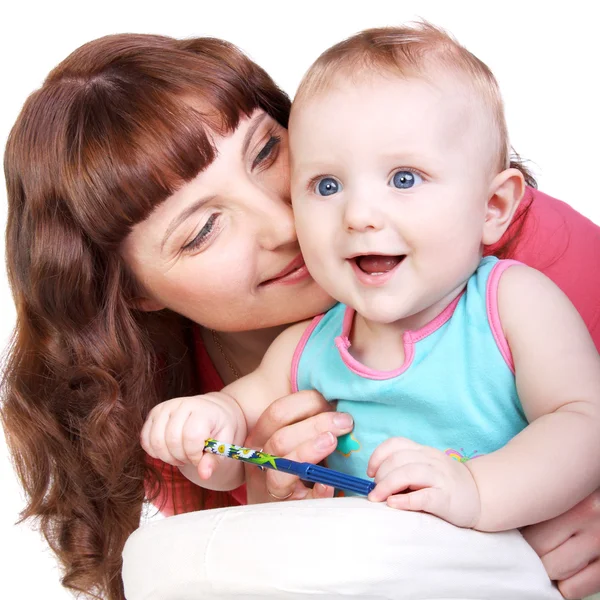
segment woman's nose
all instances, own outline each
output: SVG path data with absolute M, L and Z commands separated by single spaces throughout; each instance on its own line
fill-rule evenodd
M 256 214 L 259 240 L 262 247 L 268 250 L 273 250 L 286 245 L 292 244 L 297 242 L 296 232 L 293 213 L 289 197 L 278 194 L 263 193 L 262 197 L 258 198 Z

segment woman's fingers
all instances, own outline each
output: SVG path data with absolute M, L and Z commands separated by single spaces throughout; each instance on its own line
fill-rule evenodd
M 522 533 L 525 538 L 541 558 L 545 555 L 559 547 L 575 534 L 581 525 L 579 518 L 577 506 L 562 515 L 547 521 L 523 528 Z M 552 573 L 548 574 L 552 577 Z
M 590 564 L 582 570 L 569 578 L 558 582 L 558 586 L 561 593 L 567 600 L 574 600 L 589 596 L 600 591 L 600 560 L 597 560 Z
M 320 484 L 315 484 L 313 488 L 304 487 L 304 484 L 300 490 L 300 484 L 297 485 L 299 491 L 294 493 L 288 500 L 313 499 L 332 498 L 335 491 L 333 487 Z
M 337 441 L 337 437 L 330 432 L 324 432 L 313 438 L 300 444 L 290 452 L 283 457 L 300 462 L 309 462 L 315 464 L 323 460 L 336 449 Z M 266 483 L 267 489 L 271 494 L 280 498 L 284 498 L 292 494 L 289 499 L 298 499 L 305 498 L 310 493 L 305 486 L 297 487 L 298 480 L 297 477 L 272 470 L 267 470 L 266 475 Z M 268 442 L 265 451 L 271 453 Z
M 311 497 L 316 499 L 317 498 L 329 498 L 333 497 L 334 491 L 335 491 L 333 487 L 318 483 L 314 485 L 311 491 Z
M 589 535 L 600 540 L 600 490 L 597 490 L 587 498 L 565 513 L 547 521 L 524 528 L 521 533 L 541 558 L 564 545 L 570 538 Z M 596 554 L 595 558 L 600 558 L 600 542 Z M 554 580 L 553 573 L 548 573 Z
M 269 439 L 277 432 L 283 428 L 292 424 L 301 422 L 313 416 L 326 412 L 332 412 L 333 408 L 317 391 L 303 391 L 280 398 L 272 403 L 262 414 L 252 429 L 246 440 L 245 445 L 257 449 L 263 448 Z
M 554 580 L 565 580 L 572 577 L 587 566 L 590 562 L 598 557 L 598 540 L 588 536 L 579 536 L 577 535 L 570 538 L 563 544 L 542 557 L 542 561 L 548 573 L 551 573 Z
M 298 449 L 309 440 L 313 442 L 299 451 L 303 456 L 317 456 L 323 448 L 331 446 L 322 436 L 328 432 L 336 438 L 353 430 L 353 418 L 348 413 L 326 412 L 309 417 L 302 421 L 284 427 L 275 432 L 263 447 L 268 449 L 268 453 L 278 456 L 295 459 L 288 455 L 292 453 L 298 453 Z M 307 457 L 306 462 L 311 462 Z
M 314 391 L 304 391 L 281 398 L 272 404 L 261 416 L 246 440 L 245 445 L 252 448 L 261 449 L 273 455 L 301 462 L 318 463 L 331 454 L 337 445 L 337 437 L 351 431 L 354 424 L 350 415 L 333 411 L 332 405 L 324 400 L 320 394 Z M 281 498 L 298 499 L 310 497 L 330 497 L 334 493 L 329 487 L 308 489 L 296 477 L 268 470 L 264 473 L 251 467 L 246 469 L 248 497 L 249 503 L 269 501 L 274 501 L 272 495 Z M 267 490 L 273 494 L 268 496 Z
M 335 491 L 333 487 L 317 483 L 311 488 L 305 486 L 304 483 L 296 478 L 292 478 L 295 480 L 290 492 L 289 492 L 284 496 L 280 496 L 268 490 L 268 502 L 293 500 L 316 499 L 330 498 L 333 497 Z
M 561 593 L 567 598 L 580 598 L 600 591 L 600 490 L 596 490 L 593 494 L 562 515 L 548 521 L 527 527 L 522 530 L 524 537 L 541 558 L 550 578 L 558 582 Z

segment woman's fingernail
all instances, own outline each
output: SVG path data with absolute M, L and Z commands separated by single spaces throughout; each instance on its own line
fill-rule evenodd
M 317 437 L 315 441 L 315 445 L 316 449 L 321 450 L 327 449 L 334 444 L 336 439 L 334 435 L 330 432 L 326 432 L 321 434 Z
M 344 429 L 349 428 L 353 426 L 353 420 L 351 415 L 347 413 L 338 413 L 333 417 L 333 422 L 336 426 Z
M 327 493 L 329 488 L 325 485 L 320 483 L 316 483 L 315 486 L 317 494 L 322 495 Z

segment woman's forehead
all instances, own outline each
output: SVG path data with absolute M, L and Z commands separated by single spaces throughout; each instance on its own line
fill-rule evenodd
M 237 127 L 231 133 L 221 134 L 213 132 L 211 138 L 214 150 L 214 159 L 200 169 L 193 179 L 183 183 L 169 196 L 155 207 L 142 222 L 135 225 L 123 244 L 123 248 L 131 251 L 139 244 L 147 245 L 147 241 L 161 239 L 203 204 L 221 193 L 223 189 L 232 187 L 235 181 L 237 166 L 241 169 L 245 162 L 245 157 L 251 145 L 253 137 L 267 124 L 272 123 L 272 119 L 263 111 L 257 110 L 250 116 L 242 116 Z

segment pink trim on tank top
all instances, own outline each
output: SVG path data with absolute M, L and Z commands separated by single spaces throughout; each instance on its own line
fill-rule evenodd
M 415 331 L 404 331 L 403 340 L 405 355 L 403 364 L 397 369 L 389 371 L 381 371 L 370 368 L 357 361 L 348 351 L 351 345 L 349 337 L 354 317 L 355 311 L 347 306 L 343 322 L 342 334 L 334 339 L 342 359 L 348 368 L 359 376 L 375 380 L 384 380 L 394 378 L 404 373 L 410 366 L 414 358 L 414 348 L 415 344 L 433 333 L 441 327 L 451 318 L 462 295 L 463 291 L 436 317 L 420 329 Z
M 513 374 L 515 374 L 514 362 L 512 356 L 512 354 L 502 327 L 498 306 L 498 291 L 500 279 L 502 275 L 509 267 L 523 264 L 515 260 L 504 260 L 498 262 L 492 269 L 488 278 L 486 293 L 486 306 L 488 319 L 493 336 L 499 350 L 507 365 Z
M 298 380 L 297 382 L 299 362 L 304 349 L 310 336 L 320 321 L 324 316 L 324 314 L 315 316 L 309 325 L 305 330 L 294 352 L 291 368 L 291 382 L 292 390 L 294 393 L 298 391 Z

